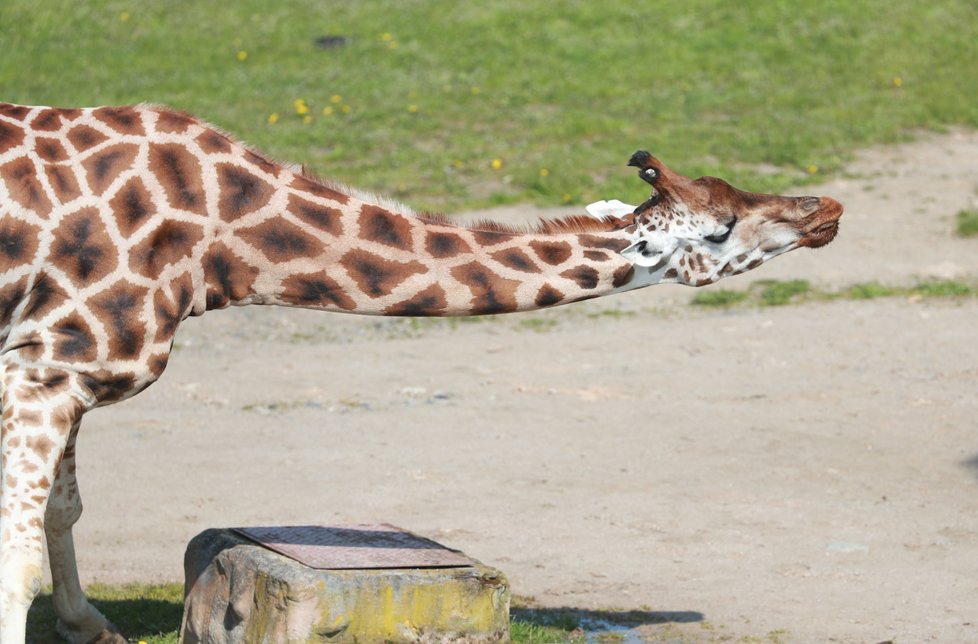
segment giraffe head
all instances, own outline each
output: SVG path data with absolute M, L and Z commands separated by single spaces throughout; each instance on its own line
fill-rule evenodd
M 633 243 L 621 253 L 636 265 L 647 267 L 662 280 L 700 286 L 755 268 L 772 257 L 799 247 L 817 248 L 826 245 L 835 237 L 843 208 L 837 201 L 826 197 L 790 197 L 744 192 L 715 177 L 704 177 L 692 180 L 671 170 L 647 152 L 639 150 L 631 158 L 628 164 L 639 168 L 639 176 L 654 187 L 650 199 L 635 209 Z

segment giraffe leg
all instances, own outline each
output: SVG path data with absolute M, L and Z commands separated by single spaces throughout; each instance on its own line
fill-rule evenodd
M 83 413 L 85 406 L 73 385 L 73 374 L 49 369 L 13 368 L 8 365 L 3 375 L 3 392 L 0 401 L 3 412 L 0 428 L 0 554 L 0 643 L 19 644 L 24 642 L 27 610 L 40 589 L 45 509 L 72 428 Z
M 49 562 L 53 581 L 53 601 L 55 612 L 58 617 L 58 632 L 71 644 L 82 644 L 90 642 L 125 644 L 127 641 L 107 619 L 88 602 L 82 590 L 78 575 L 72 535 L 72 527 L 82 515 L 82 505 L 75 474 L 75 441 L 79 425 L 77 421 L 71 431 L 54 483 L 45 514 L 45 533 L 47 541 Z

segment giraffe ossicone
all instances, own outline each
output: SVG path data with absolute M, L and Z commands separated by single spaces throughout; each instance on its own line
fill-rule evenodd
M 296 167 L 276 163 L 196 118 L 158 106 L 67 109 L 0 104 L 0 404 L 2 411 L 0 498 L 0 642 L 15 644 L 24 640 L 26 612 L 40 585 L 43 540 L 47 541 L 59 629 L 70 642 L 124 641 L 82 596 L 70 530 L 82 511 L 75 473 L 74 448 L 82 416 L 92 408 L 129 398 L 158 379 L 166 366 L 177 326 L 188 317 L 233 305 L 274 304 L 370 315 L 446 316 L 512 312 L 554 306 L 665 282 L 701 285 L 750 269 L 792 248 L 822 246 L 834 237 L 843 208 L 831 199 L 781 197 L 743 192 L 716 178 L 686 179 L 643 151 L 630 160 L 655 192 L 637 208 L 616 200 L 590 206 L 588 213 L 522 230 L 494 224 L 459 226 L 447 219 L 417 214 L 395 203 L 308 177 Z

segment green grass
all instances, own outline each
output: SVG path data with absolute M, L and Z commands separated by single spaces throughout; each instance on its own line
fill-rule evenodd
M 962 237 L 971 237 L 978 236 L 978 211 L 974 210 L 963 210 L 957 213 L 956 220 L 956 234 Z
M 797 280 L 779 281 L 773 280 L 769 282 L 759 281 L 754 283 L 762 287 L 760 294 L 762 304 L 766 306 L 776 306 L 788 304 L 807 293 L 811 290 L 810 284 L 804 280 Z
M 720 289 L 716 290 L 699 292 L 691 299 L 690 303 L 695 306 L 721 308 L 729 307 L 745 300 L 750 295 L 744 291 L 736 291 L 725 289 Z
M 737 305 L 758 306 L 775 306 L 814 301 L 829 301 L 841 299 L 854 300 L 867 300 L 892 297 L 919 298 L 949 298 L 956 299 L 978 296 L 978 288 L 962 281 L 950 280 L 924 281 L 910 287 L 893 287 L 874 282 L 859 283 L 837 291 L 827 291 L 814 288 L 805 280 L 780 281 L 776 280 L 757 280 L 746 291 L 712 290 L 697 293 L 690 301 L 691 305 L 706 308 L 726 308 Z
M 581 203 L 601 197 L 643 199 L 647 190 L 622 164 L 635 149 L 646 147 L 686 174 L 720 174 L 751 190 L 775 190 L 836 169 L 857 147 L 900 139 L 911 129 L 978 124 L 978 77 L 972 65 L 978 57 L 978 6 L 971 0 L 865 0 L 794 0 L 778 3 L 737 3 L 718 0 L 615 2 L 497 0 L 489 3 L 442 0 L 286 1 L 243 0 L 219 5 L 179 0 L 160 4 L 113 0 L 6 0 L 0 4 L 0 84 L 3 100 L 33 104 L 84 105 L 155 101 L 189 110 L 226 128 L 280 158 L 301 162 L 327 176 L 402 198 L 417 206 L 444 210 L 502 202 Z M 320 50 L 313 41 L 324 34 L 348 37 L 346 46 Z M 296 98 L 308 105 L 311 124 L 295 113 Z
M 126 635 L 137 641 L 144 641 L 148 644 L 176 644 L 183 610 L 183 584 L 131 584 L 116 586 L 94 584 L 87 587 L 86 594 L 95 606 L 111 619 Z M 28 617 L 28 642 L 35 644 L 60 644 L 64 641 L 57 634 L 55 628 L 56 619 L 49 590 L 43 593 L 35 600 Z

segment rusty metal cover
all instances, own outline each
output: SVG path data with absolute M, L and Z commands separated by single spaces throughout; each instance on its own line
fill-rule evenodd
M 324 570 L 465 567 L 471 566 L 475 563 L 462 553 L 389 524 L 366 524 L 362 525 L 250 527 L 232 529 L 252 541 L 312 568 Z

